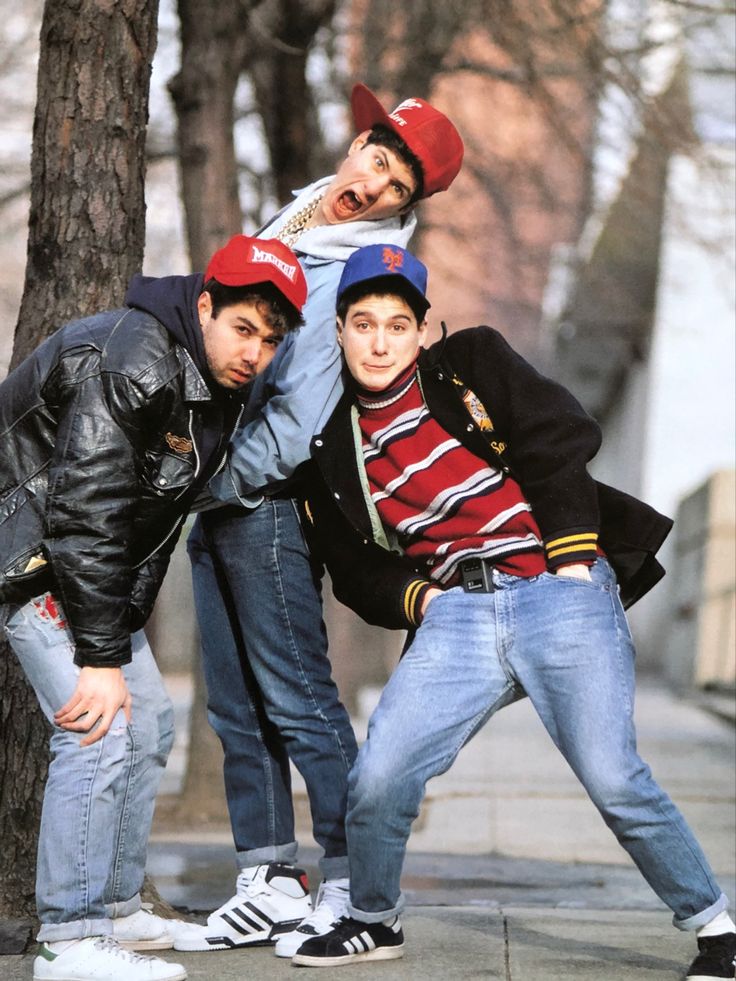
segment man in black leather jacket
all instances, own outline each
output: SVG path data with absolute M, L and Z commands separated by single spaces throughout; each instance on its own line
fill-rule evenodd
M 43 946 L 34 968 L 36 979 L 99 977 L 108 962 L 132 981 L 167 981 L 186 976 L 181 966 L 133 956 L 118 947 L 157 949 L 174 945 L 164 923 L 141 910 L 140 891 L 155 794 L 173 736 L 171 707 L 142 631 L 162 581 L 183 520 L 195 496 L 221 464 L 242 406 L 241 390 L 268 365 L 285 333 L 299 326 L 308 288 L 294 253 L 281 243 L 238 236 L 213 255 L 205 274 L 132 279 L 123 308 L 69 323 L 52 335 L 0 384 L 0 604 L 6 634 L 53 728 L 39 848 L 37 900 Z

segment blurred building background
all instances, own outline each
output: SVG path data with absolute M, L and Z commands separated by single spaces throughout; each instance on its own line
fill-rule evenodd
M 345 98 L 353 80 L 363 79 L 390 105 L 412 94 L 428 97 L 455 119 L 468 147 L 465 166 L 451 191 L 422 205 L 415 248 L 429 265 L 434 337 L 443 318 L 452 330 L 485 322 L 497 326 L 530 361 L 568 386 L 604 427 L 605 442 L 594 473 L 679 519 L 663 555 L 669 576 L 632 613 L 642 669 L 683 691 L 715 693 L 732 713 L 736 654 L 734 439 L 734 170 L 734 11 L 718 4 L 682 4 L 672 0 L 562 0 L 500 4 L 486 0 L 421 0 L 400 10 L 385 0 L 346 0 L 298 5 L 282 0 L 241 5 L 244 42 L 233 105 L 238 200 L 243 230 L 251 233 L 286 193 L 284 181 L 303 184 L 326 172 L 352 138 Z M 0 374 L 7 369 L 23 281 L 35 67 L 43 2 L 1 0 L 0 85 L 3 108 L 0 180 Z M 168 87 L 184 55 L 179 16 L 192 4 L 162 0 L 151 96 L 145 273 L 156 275 L 190 270 L 191 234 L 182 200 L 176 117 Z M 403 638 L 367 627 L 332 601 L 326 588 L 328 628 L 336 674 L 349 706 L 364 685 L 381 685 L 397 656 Z M 196 677 L 197 644 L 186 556 L 180 547 L 149 629 L 164 671 Z M 277 57 L 304 61 L 306 120 L 300 154 L 284 152 L 275 121 L 288 106 Z M 230 4 L 199 3 L 201 29 Z M 197 739 L 208 740 L 201 695 L 194 699 Z M 298 18 L 314 13 L 308 38 L 300 41 Z

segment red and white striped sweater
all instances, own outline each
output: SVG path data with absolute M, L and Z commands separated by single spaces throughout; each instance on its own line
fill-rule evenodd
M 359 420 L 363 441 L 363 453 L 371 495 L 383 524 L 394 531 L 405 553 L 426 565 L 432 578 L 446 585 L 456 582 L 458 564 L 464 559 L 478 556 L 490 559 L 499 570 L 519 576 L 533 576 L 547 569 L 541 536 L 530 507 L 515 479 L 485 463 L 442 429 L 426 408 L 413 364 L 387 392 L 358 392 Z

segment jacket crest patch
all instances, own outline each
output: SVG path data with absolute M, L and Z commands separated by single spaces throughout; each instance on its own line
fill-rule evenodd
M 193 448 L 193 443 L 191 439 L 175 435 L 168 431 L 165 435 L 165 439 L 169 447 L 176 452 L 186 454 L 192 452 Z
M 492 421 L 483 404 L 475 393 L 471 390 L 466 388 L 463 394 L 462 398 L 468 412 L 481 431 L 486 432 L 492 432 L 494 428 Z

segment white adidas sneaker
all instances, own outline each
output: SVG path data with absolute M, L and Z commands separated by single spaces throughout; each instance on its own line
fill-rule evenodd
M 346 912 L 349 899 L 349 878 L 342 878 L 323 881 L 319 888 L 314 909 L 294 930 L 279 937 L 276 943 L 275 954 L 280 957 L 292 957 L 306 940 L 316 936 L 321 936 L 329 932 Z
M 281 934 L 292 931 L 312 910 L 306 873 L 302 870 L 289 865 L 274 862 L 241 870 L 237 880 L 236 895 L 209 916 L 201 936 L 174 937 L 174 949 L 182 951 L 219 950 L 274 943 Z
M 73 942 L 61 952 L 56 953 L 43 943 L 34 962 L 33 981 L 185 981 L 188 974 L 181 964 L 167 962 L 157 957 L 144 956 L 125 949 L 111 937 L 87 937 Z

